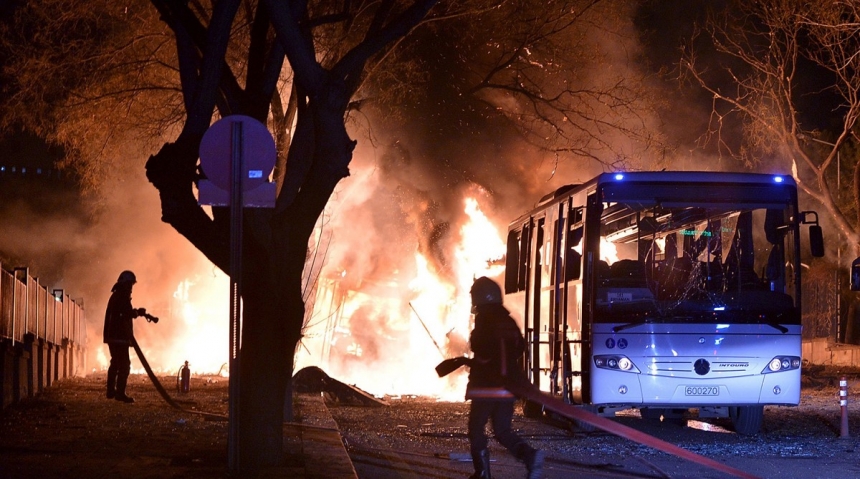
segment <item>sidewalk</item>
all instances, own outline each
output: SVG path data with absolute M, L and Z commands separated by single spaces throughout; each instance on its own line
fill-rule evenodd
M 265 475 L 262 477 L 275 477 L 321 479 L 353 479 L 357 477 L 349 456 L 342 441 L 341 435 L 334 420 L 320 395 L 306 394 L 298 394 L 294 403 L 297 422 L 285 426 L 285 442 L 288 453 L 287 466 L 271 472 L 279 475 Z
M 214 415 L 226 416 L 228 379 L 218 377 L 192 378 L 190 393 L 170 395 L 188 410 L 174 409 L 165 403 L 145 375 L 135 374 L 130 377 L 128 393 L 136 399 L 134 405 L 104 398 L 104 373 L 82 378 L 68 378 L 56 382 L 39 396 L 0 410 L 0 479 L 62 478 L 85 479 L 106 477 L 129 479 L 210 479 L 227 478 L 227 421 Z M 357 478 L 356 474 L 335 422 L 319 394 L 302 393 L 295 397 L 296 422 L 284 425 L 285 465 L 265 472 L 261 478 Z M 160 379 L 166 388 L 174 378 L 165 377 Z M 211 413 L 202 416 L 194 411 Z

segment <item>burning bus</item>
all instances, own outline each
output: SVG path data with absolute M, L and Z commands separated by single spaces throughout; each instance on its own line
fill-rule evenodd
M 565 186 L 544 197 L 534 209 L 513 221 L 508 228 L 504 302 L 523 326 L 528 345 L 524 366 L 531 382 L 544 391 L 608 417 L 620 409 L 638 408 L 643 417 L 671 417 L 697 408 L 699 417 L 730 417 L 737 433 L 756 434 L 762 425 L 764 405 L 798 405 L 800 398 L 801 337 L 801 225 L 808 224 L 811 255 L 823 257 L 823 240 L 816 212 L 798 210 L 796 183 L 789 176 L 746 173 L 688 172 L 604 173 L 583 184 Z M 526 403 L 526 414 L 540 413 L 539 405 Z

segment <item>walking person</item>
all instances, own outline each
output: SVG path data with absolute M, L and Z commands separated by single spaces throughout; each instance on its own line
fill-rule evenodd
M 472 311 L 475 315 L 475 324 L 470 336 L 470 347 L 473 352 L 466 395 L 471 401 L 468 424 L 468 434 L 475 473 L 469 479 L 491 479 L 487 437 L 485 432 L 486 422 L 491 421 L 495 439 L 509 450 L 518 459 L 526 465 L 529 479 L 540 479 L 544 453 L 531 447 L 511 429 L 515 397 L 503 387 L 507 376 L 522 374 L 521 362 L 525 347 L 525 342 L 518 326 L 503 305 L 501 289 L 497 283 L 485 276 L 474 281 L 471 290 Z
M 146 314 L 146 310 L 142 308 L 133 308 L 131 301 L 132 288 L 136 281 L 134 273 L 130 271 L 123 271 L 114 286 L 106 310 L 104 328 L 104 341 L 108 346 L 111 358 L 107 374 L 107 398 L 127 403 L 133 403 L 134 399 L 126 394 L 127 383 L 130 372 L 130 360 L 129 349 L 133 344 L 133 319 Z

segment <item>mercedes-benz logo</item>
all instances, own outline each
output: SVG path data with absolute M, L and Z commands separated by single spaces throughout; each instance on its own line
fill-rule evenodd
M 694 368 L 696 373 L 700 375 L 706 375 L 710 369 L 710 365 L 708 361 L 704 359 L 698 359 L 694 364 Z

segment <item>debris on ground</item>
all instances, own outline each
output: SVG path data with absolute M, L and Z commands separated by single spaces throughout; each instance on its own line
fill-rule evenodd
M 384 406 L 389 406 L 389 403 L 374 396 L 354 385 L 348 385 L 331 377 L 318 367 L 310 366 L 302 369 L 295 373 L 293 377 L 293 390 L 297 393 L 323 393 L 326 403 L 332 404 L 375 407 Z

